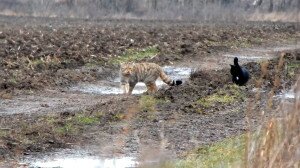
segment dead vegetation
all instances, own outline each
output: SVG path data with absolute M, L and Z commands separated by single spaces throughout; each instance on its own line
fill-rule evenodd
M 296 167 L 300 165 L 299 156 L 300 143 L 299 130 L 300 121 L 299 118 L 299 96 L 300 92 L 299 59 L 297 59 L 299 53 L 297 52 L 292 55 L 288 54 L 282 54 L 275 69 L 273 76 L 273 85 L 271 88 L 267 97 L 268 100 L 265 108 L 260 109 L 261 117 L 269 113 L 273 113 L 276 114 L 269 118 L 261 118 L 259 127 L 252 132 L 250 131 L 246 133 L 245 160 L 245 167 Z M 284 90 L 287 86 L 282 83 L 282 79 L 286 78 L 280 74 L 286 68 L 285 76 L 290 76 L 291 71 L 297 74 L 294 79 L 295 79 L 291 89 L 295 97 L 291 102 L 284 97 L 283 97 L 278 105 L 274 105 L 274 91 L 280 88 Z M 249 118 L 255 111 L 250 107 L 247 112 L 246 119 L 249 128 L 254 127 L 250 121 L 249 123 Z M 296 64 L 298 64 L 298 68 L 290 70 L 289 66 Z M 293 61 L 286 63 L 284 60 L 285 57 Z M 257 94 L 255 100 L 259 99 L 262 95 Z

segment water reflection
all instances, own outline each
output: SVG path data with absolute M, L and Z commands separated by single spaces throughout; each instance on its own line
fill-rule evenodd
M 49 160 L 45 160 L 35 161 L 36 162 L 30 164 L 30 168 L 128 168 L 137 167 L 137 161 L 135 161 L 135 158 L 131 157 L 112 158 L 108 158 L 88 157 L 76 157 L 74 158 L 58 158 Z

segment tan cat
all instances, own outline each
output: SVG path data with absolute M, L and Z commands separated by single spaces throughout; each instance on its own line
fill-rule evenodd
M 120 71 L 121 81 L 121 86 L 123 89 L 125 94 L 131 95 L 133 90 L 135 86 L 138 82 L 142 82 L 146 84 L 148 93 L 153 93 L 157 91 L 158 89 L 155 83 L 155 82 L 159 77 L 163 80 L 162 81 L 171 86 L 183 84 L 181 80 L 175 80 L 177 81 L 172 80 L 169 76 L 166 75 L 162 68 L 158 64 L 152 63 L 124 63 L 122 64 L 121 65 Z

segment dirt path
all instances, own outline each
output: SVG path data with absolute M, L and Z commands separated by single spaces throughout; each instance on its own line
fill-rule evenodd
M 113 97 L 107 95 L 106 97 L 99 95 L 87 94 L 81 93 L 63 92 L 55 90 L 44 90 L 46 91 L 26 95 L 22 95 L 14 97 L 11 99 L 5 99 L 1 101 L 0 114 L 15 114 L 19 113 L 34 114 L 46 114 L 52 112 L 75 112 L 82 111 L 86 108 L 90 106 L 94 105 L 98 103 L 104 103 Z

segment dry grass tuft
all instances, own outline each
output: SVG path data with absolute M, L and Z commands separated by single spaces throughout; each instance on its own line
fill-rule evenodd
M 245 164 L 244 167 L 266 167 L 271 168 L 276 167 L 300 167 L 300 111 L 299 109 L 300 105 L 299 99 L 300 93 L 300 79 L 299 75 L 295 84 L 292 89 L 295 94 L 295 98 L 292 100 L 285 99 L 284 97 L 280 100 L 279 104 L 275 110 L 274 107 L 274 92 L 280 85 L 281 78 L 279 74 L 284 68 L 284 55 L 286 54 L 281 54 L 278 63 L 276 67 L 276 75 L 274 78 L 274 85 L 268 95 L 267 107 L 266 111 L 261 110 L 262 115 L 272 111 L 273 115 L 266 120 L 262 119 L 261 121 L 261 125 L 257 128 L 255 132 L 248 131 L 246 138 Z M 261 64 L 262 74 L 261 78 L 265 77 L 265 71 L 266 64 Z M 250 119 L 251 113 L 252 115 L 256 112 L 252 110 L 248 110 L 246 118 Z M 249 123 L 248 128 L 252 127 Z
M 284 101 L 279 107 L 276 111 L 280 117 L 273 117 L 267 121 L 263 122 L 262 126 L 255 133 L 249 134 L 248 139 L 248 148 L 246 156 L 247 163 L 246 161 L 245 167 L 270 167 L 268 168 L 277 167 L 299 167 L 300 165 L 300 112 L 299 108 L 300 106 L 299 100 L 300 88 L 300 80 L 300 78 L 294 86 L 296 95 L 295 96 L 295 100 L 292 102 L 288 102 Z

